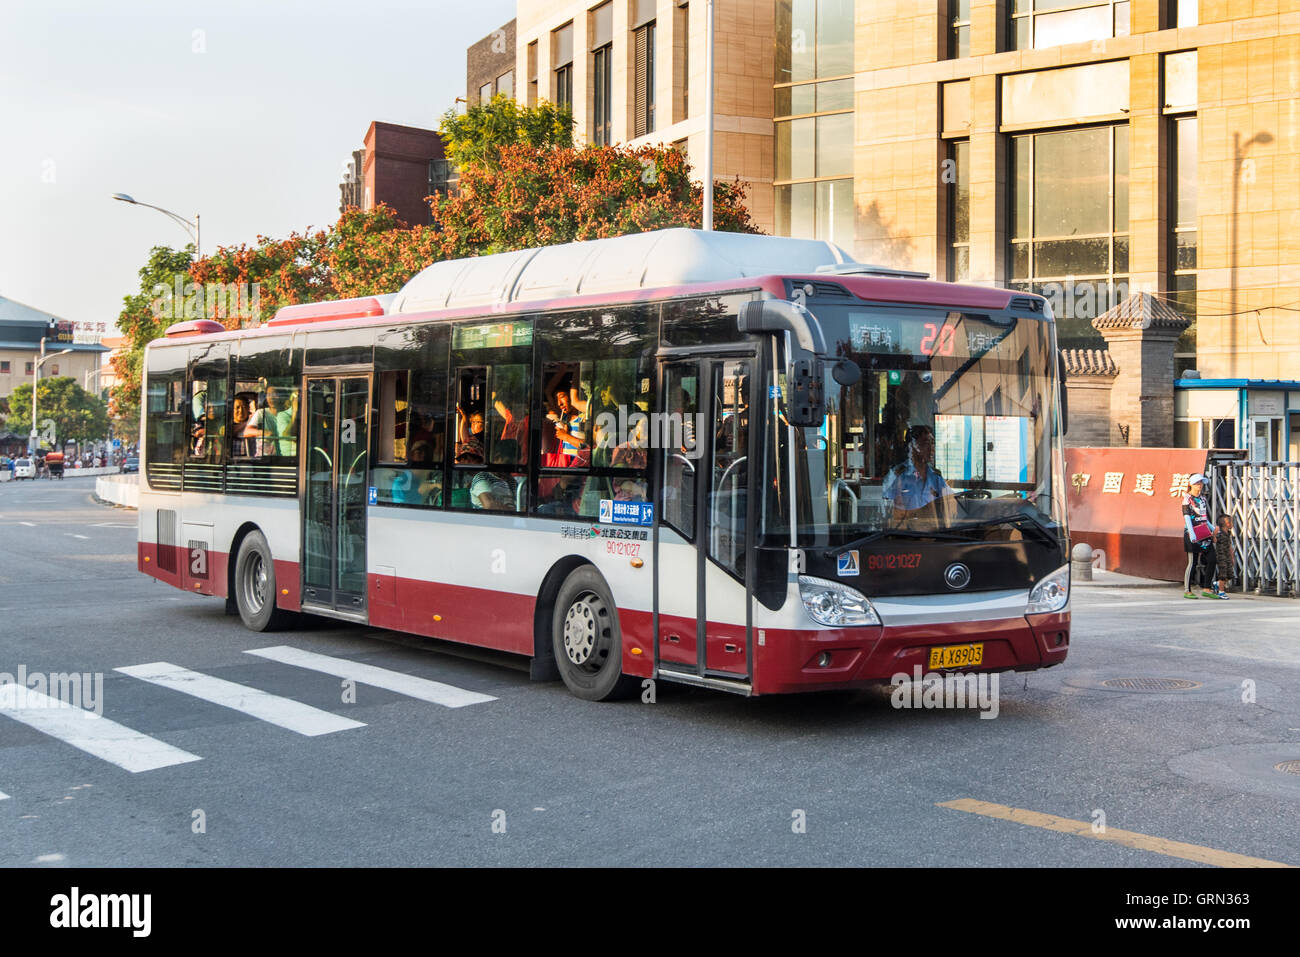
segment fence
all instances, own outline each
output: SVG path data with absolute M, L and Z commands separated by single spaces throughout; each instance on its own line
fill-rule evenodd
M 1215 517 L 1225 512 L 1233 518 L 1233 547 L 1243 590 L 1300 598 L 1300 463 L 1223 462 L 1211 466 L 1211 510 Z

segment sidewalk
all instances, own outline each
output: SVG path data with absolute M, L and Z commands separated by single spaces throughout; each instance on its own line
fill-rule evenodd
M 1111 587 L 1136 588 L 1177 588 L 1181 590 L 1182 583 L 1168 581 L 1147 579 L 1115 572 L 1093 570 L 1093 581 L 1084 581 L 1073 577 L 1071 583 L 1072 588 Z

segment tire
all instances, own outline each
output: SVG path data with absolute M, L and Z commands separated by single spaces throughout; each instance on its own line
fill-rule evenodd
M 240 617 L 246 628 L 256 632 L 279 630 L 287 624 L 288 615 L 274 606 L 277 590 L 272 555 L 264 535 L 259 531 L 252 531 L 243 540 L 238 551 L 235 573 L 235 599 Z
M 637 679 L 621 674 L 622 644 L 616 606 L 601 575 L 591 565 L 576 569 L 566 578 L 557 595 L 552 623 L 552 639 L 553 653 L 562 679 L 571 693 L 584 700 L 601 701 L 627 697 L 637 689 Z

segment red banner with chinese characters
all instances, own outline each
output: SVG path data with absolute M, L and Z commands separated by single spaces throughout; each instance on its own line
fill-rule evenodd
M 1174 581 L 1182 579 L 1186 561 L 1182 543 L 1183 524 L 1181 504 L 1189 476 L 1207 469 L 1207 450 L 1191 449 L 1135 448 L 1066 448 L 1065 453 L 1071 546 L 1083 541 L 1104 554 L 1094 559 L 1096 568 L 1147 578 Z

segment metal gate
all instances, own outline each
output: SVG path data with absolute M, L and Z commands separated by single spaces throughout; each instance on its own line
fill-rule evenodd
M 1300 577 L 1300 463 L 1270 463 L 1229 462 L 1211 464 L 1211 510 L 1215 517 L 1226 512 L 1233 518 L 1233 547 L 1243 590 L 1294 597 L 1298 597 Z

